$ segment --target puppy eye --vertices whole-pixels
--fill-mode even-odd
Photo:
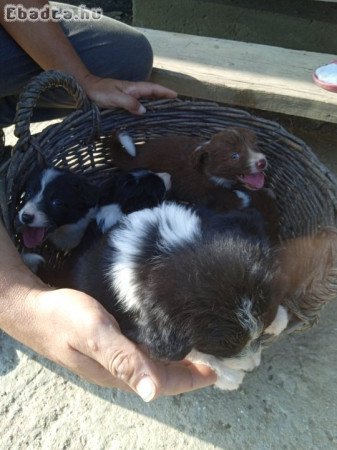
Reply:
[[[65,206],[65,204],[62,200],[58,199],[53,199],[51,202],[51,206],[57,208],[59,208]]]
[[[231,155],[231,159],[236,160],[237,160],[241,157],[240,156],[238,152],[233,152]]]
[[[24,192],[24,196],[25,200],[27,200],[33,197],[33,191],[30,189],[26,189],[25,194]]]

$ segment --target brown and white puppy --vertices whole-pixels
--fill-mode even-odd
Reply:
[[[294,327],[299,326],[313,325],[318,319],[320,311],[324,304],[337,298],[337,229],[333,227],[324,227],[315,234],[291,239],[283,243],[278,250],[279,272],[280,301],[288,311],[291,323]]]
[[[214,190],[223,188],[229,189],[235,184],[252,189],[261,189],[264,185],[265,178],[264,171],[267,167],[267,161],[265,155],[260,152],[257,146],[256,135],[251,131],[244,128],[231,127],[213,135],[211,139],[206,141],[199,137],[182,136],[176,135],[165,136],[150,140],[138,146],[135,158],[129,155],[135,153],[125,141],[125,134],[120,138],[115,140],[112,145],[112,154],[115,165],[126,170],[137,168],[145,168],[157,172],[168,172],[171,176],[172,185],[171,192],[174,198],[178,200],[207,205]]]
[[[210,140],[205,141],[198,137],[171,135],[150,140],[143,144],[137,146],[137,151],[129,137],[126,133],[117,134],[111,145],[114,163],[121,168],[128,170],[132,168],[141,167],[154,171],[164,171],[170,173],[172,184],[170,198],[182,202],[205,206],[219,212],[225,212],[238,208],[246,208],[251,206],[261,211],[267,226],[267,233],[273,243],[278,241],[278,231],[279,217],[275,199],[270,193],[270,189],[263,189],[267,164],[266,156],[258,150],[256,134],[246,128],[230,127],[213,135]]]

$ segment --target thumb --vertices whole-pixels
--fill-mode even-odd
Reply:
[[[122,335],[120,335],[106,353],[104,360],[104,365],[114,377],[125,383],[134,391],[146,402],[153,400],[156,396],[158,389],[158,382],[156,375],[155,377],[153,364],[149,358],[134,344]]]
[[[85,354],[100,363],[105,369],[109,371],[114,378],[127,385],[145,401],[148,402],[155,398],[159,390],[159,380],[156,374],[155,365],[138,347],[121,333],[113,317],[110,318],[106,316],[104,321],[95,333],[90,334],[96,338],[88,340],[86,345]]]

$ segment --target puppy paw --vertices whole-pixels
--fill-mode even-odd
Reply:
[[[133,140],[131,136],[125,132],[121,132],[117,134],[117,137],[120,143],[126,151],[130,156],[135,157],[136,155],[136,148]]]
[[[215,386],[219,388],[219,389],[232,391],[233,390],[237,390],[241,384],[246,373],[242,370],[236,370],[228,368],[224,368],[221,372],[222,373],[218,373],[218,378],[215,384]]]
[[[288,324],[289,320],[288,314],[286,308],[282,307],[284,306],[279,306],[277,312],[277,313],[272,323],[265,329],[264,334],[270,334],[276,336],[280,335],[286,328]]]
[[[39,266],[46,263],[45,259],[42,256],[35,253],[25,253],[21,255],[22,259],[25,264],[33,273],[37,273]]]

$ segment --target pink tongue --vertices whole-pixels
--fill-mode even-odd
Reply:
[[[46,228],[40,227],[42,228],[36,227],[26,227],[23,232],[23,239],[25,247],[29,248],[33,248],[40,245],[43,241],[45,234]]]
[[[252,188],[256,189],[260,189],[264,186],[265,176],[263,172],[259,172],[254,174],[244,175],[240,178],[242,182]]]

